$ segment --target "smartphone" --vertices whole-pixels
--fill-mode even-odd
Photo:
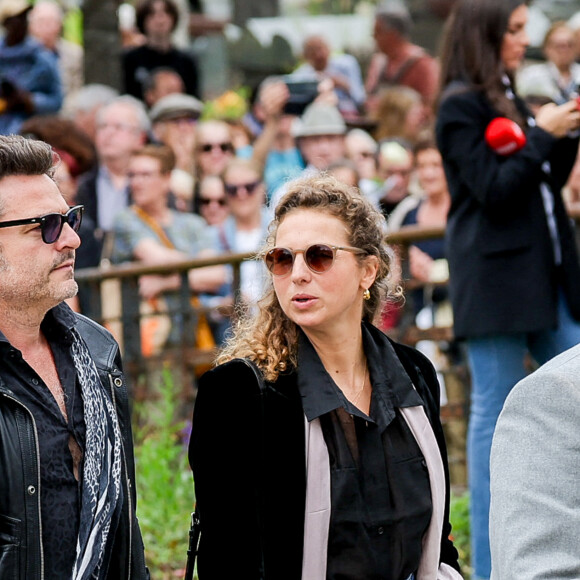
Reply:
[[[284,108],[284,114],[301,115],[305,109],[318,95],[318,80],[299,80],[295,79],[290,76],[285,76],[284,80],[289,90],[290,96]]]

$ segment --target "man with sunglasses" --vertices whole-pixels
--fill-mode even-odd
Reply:
[[[16,136],[0,136],[0,360],[0,576],[28,580],[45,578],[104,579],[121,578],[148,579],[141,536],[135,515],[134,464],[127,391],[117,344],[106,330],[81,315],[73,313],[64,301],[78,292],[74,276],[75,251],[81,243],[77,234],[82,218],[82,206],[68,207],[52,178],[54,158],[52,149],[45,143]]]

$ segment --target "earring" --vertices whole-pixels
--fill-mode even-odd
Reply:
[[[369,289],[365,289],[363,293],[363,299],[368,301],[371,297]]]

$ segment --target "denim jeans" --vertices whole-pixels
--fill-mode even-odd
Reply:
[[[572,319],[564,298],[561,294],[558,307],[559,322],[558,329],[529,333],[501,334],[468,340],[467,345],[472,381],[472,391],[467,446],[468,473],[471,502],[470,508],[473,580],[489,579],[491,571],[491,560],[489,544],[489,529],[490,481],[489,464],[492,439],[497,419],[507,396],[516,383],[527,375],[524,366],[524,354],[529,351],[537,363],[543,364],[555,356],[580,342],[580,323]]]

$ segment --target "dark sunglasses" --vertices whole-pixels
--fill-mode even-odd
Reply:
[[[65,222],[77,233],[79,229],[82,221],[82,215],[84,206],[78,205],[69,209],[65,214],[55,213],[51,213],[39,217],[0,222],[0,228],[10,227],[22,225],[39,224],[40,229],[43,242],[47,244],[51,244],[56,242],[60,236]]]
[[[199,146],[199,151],[206,153],[211,152],[214,148],[218,148],[224,153],[234,153],[234,148],[232,143],[212,143],[214,144],[206,143],[208,144],[203,144]]]
[[[315,273],[322,273],[326,272],[332,268],[336,255],[337,250],[342,250],[351,252],[357,254],[367,254],[364,250],[354,247],[336,246],[332,246],[324,244],[314,244],[304,249],[293,250],[286,248],[277,247],[270,250],[265,254],[264,259],[267,269],[275,276],[286,276],[292,271],[296,254],[303,253],[305,263],[310,270]]]
[[[256,188],[263,182],[259,179],[253,182],[241,184],[225,184],[224,187],[225,191],[228,195],[233,197],[237,195],[240,189],[245,189],[248,194],[251,195],[255,192]]]
[[[216,203],[223,207],[227,205],[227,200],[224,198],[217,199],[205,198],[199,198],[199,204],[202,206],[208,206],[212,204],[212,203]]]

